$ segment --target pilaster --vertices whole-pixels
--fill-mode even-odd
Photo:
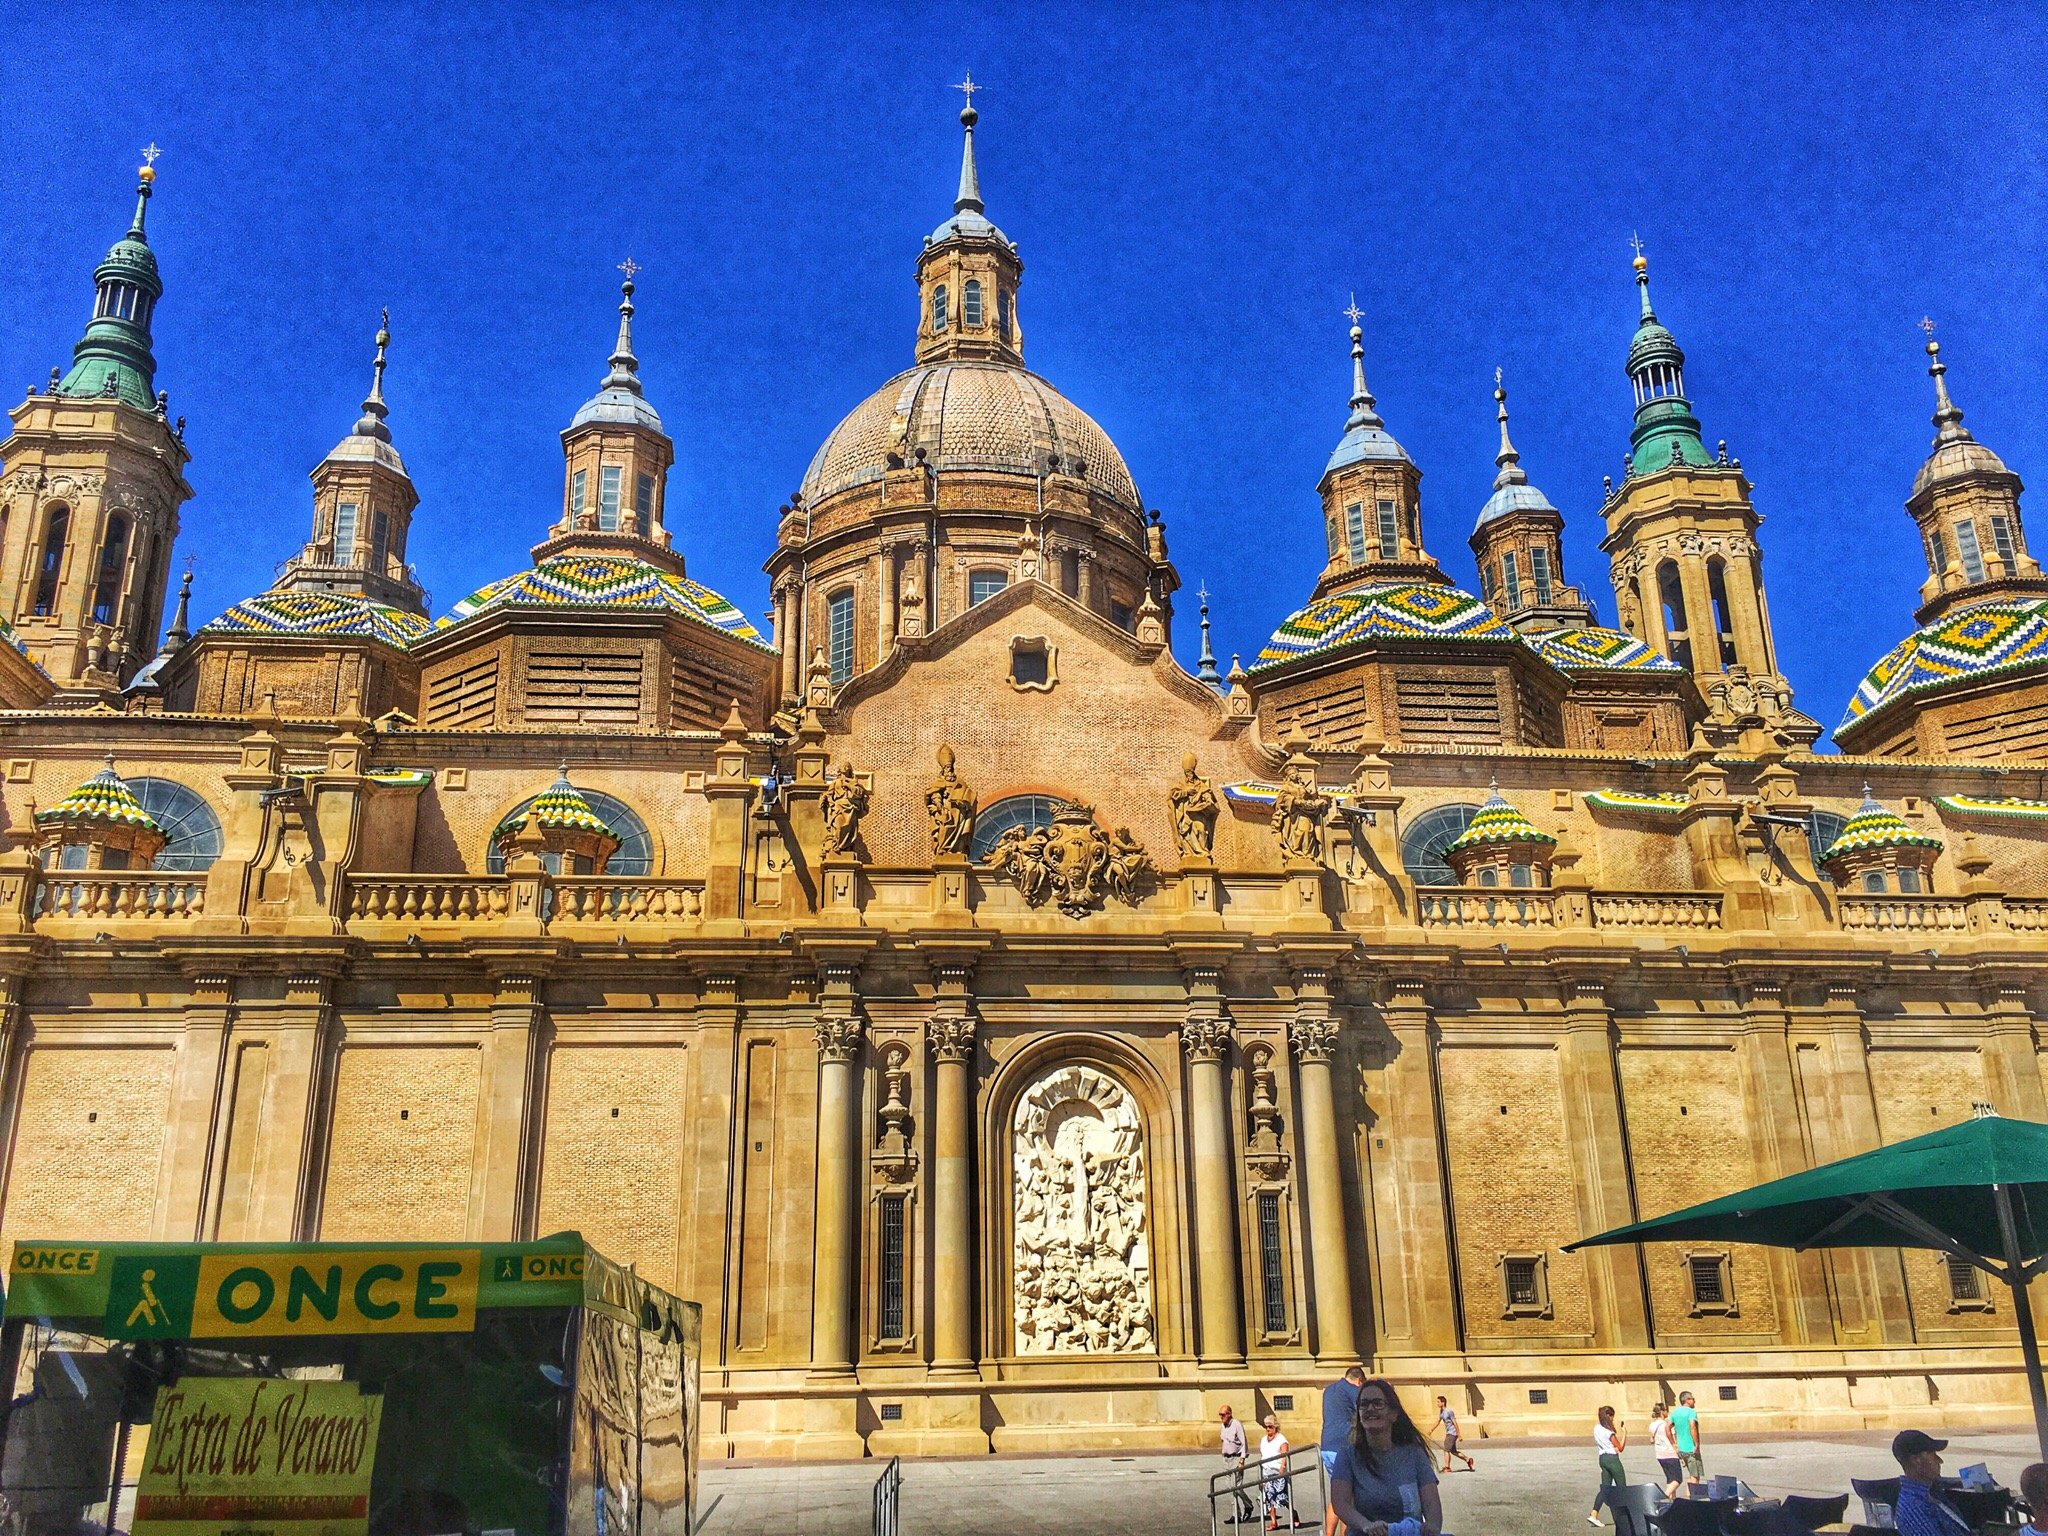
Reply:
[[[541,976],[535,968],[522,966],[493,972],[491,979],[495,990],[484,1070],[488,1105],[485,1132],[484,1176],[478,1236],[482,1241],[514,1241],[529,1237],[537,1191],[539,1128],[545,1104],[546,1017]]]
[[[1306,1191],[1314,1316],[1313,1347],[1318,1366],[1340,1370],[1358,1360],[1343,1192],[1342,1152],[1337,1130],[1332,1073],[1341,1031],[1331,1001],[1331,975],[1325,970],[1305,967],[1294,972],[1295,1009],[1287,1033],[1297,1062],[1300,1160]]]
[[[1371,1124],[1371,1174],[1377,1274],[1382,1323],[1378,1355],[1447,1354],[1459,1348],[1458,1302],[1451,1244],[1449,1193],[1441,1141],[1441,1109],[1434,1026],[1425,977],[1401,974],[1387,981],[1379,1011],[1393,1048],[1383,1067],[1367,1075],[1368,1112]]]
[[[1982,969],[1975,978],[1985,1018],[1983,1049],[1986,1081],[1990,1086],[1993,1105],[2001,1115],[2040,1122],[2048,1121],[2048,1094],[2044,1094],[2034,1022],[2028,1003],[2025,984],[2020,977]]]
[[[1235,1032],[1221,993],[1221,964],[1197,963],[1185,967],[1186,1003],[1180,1038],[1187,1065],[1187,1121],[1194,1194],[1194,1244],[1197,1256],[1197,1356],[1202,1369],[1239,1369],[1244,1364],[1244,1324],[1225,1064]]]
[[[1739,1046],[1752,1154],[1758,1179],[1765,1181],[1804,1171],[1812,1163],[1803,1133],[1790,1042],[1790,1017],[1786,1005],[1787,979],[1782,973],[1738,968],[1736,976],[1745,1026]],[[1825,1264],[1820,1252],[1796,1253],[1789,1249],[1764,1249],[1786,1323],[1785,1343],[1821,1347],[1833,1341],[1833,1323],[1828,1307]]]
[[[1615,1058],[1616,1036],[1603,973],[1569,972],[1557,977],[1563,1026],[1560,1059],[1567,1136],[1579,1176],[1576,1191],[1581,1231],[1592,1234],[1630,1223],[1637,1215],[1628,1169],[1626,1135]],[[1585,1250],[1597,1348],[1648,1349],[1651,1343],[1650,1314],[1639,1251],[1630,1245]]]
[[[159,1234],[165,1241],[192,1241],[208,1239],[212,1210],[218,1199],[219,1162],[232,1129],[223,1092],[232,1007],[232,976],[211,969],[191,976],[175,1064],[167,1127],[164,1186],[159,1203]]]

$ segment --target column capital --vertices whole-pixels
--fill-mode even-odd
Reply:
[[[1386,980],[1382,1008],[1383,1013],[1420,1013],[1426,1015],[1430,1008],[1427,979],[1419,974],[1389,976]]]
[[[1605,971],[1589,970],[1566,970],[1556,974],[1555,979],[1561,1004],[1568,1010],[1596,1010],[1604,1015],[1609,1009],[1607,990],[1609,978]]]
[[[1341,1033],[1340,1027],[1336,1020],[1326,1017],[1297,1018],[1290,1023],[1288,1031],[1289,1040],[1299,1061],[1326,1063],[1332,1059]]]
[[[1183,1051],[1191,1062],[1221,1062],[1227,1053],[1234,1035],[1234,1027],[1230,1018],[1220,1015],[1188,1018],[1181,1025],[1180,1036]]]
[[[970,1063],[974,1060],[977,1043],[977,1028],[975,1019],[969,1014],[943,1014],[934,1016],[927,1022],[926,1035],[928,1049],[936,1060],[943,1063]]]
[[[1981,1005],[1987,1012],[2029,1014],[2026,981],[2020,976],[1996,970],[1977,970],[1972,977],[1978,992]]]
[[[822,1062],[847,1063],[855,1061],[860,1056],[864,1042],[864,1021],[856,1015],[836,1015],[820,1018],[815,1025],[816,1043]]]
[[[1734,970],[1734,979],[1739,989],[1741,1003],[1746,1010],[1784,1013],[1789,982],[1787,974],[1781,971],[1754,969],[1747,966],[1736,966]]]

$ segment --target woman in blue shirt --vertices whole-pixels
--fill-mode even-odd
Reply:
[[[1423,1536],[1437,1536],[1443,1524],[1436,1465],[1426,1441],[1406,1412],[1389,1382],[1369,1378],[1359,1389],[1356,1421],[1346,1448],[1338,1458],[1331,1487],[1331,1505],[1352,1536],[1387,1536],[1389,1526],[1404,1519],[1418,1520]]]

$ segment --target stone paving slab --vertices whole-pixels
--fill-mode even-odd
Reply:
[[[985,1533],[1042,1532],[1074,1536],[1200,1536],[1210,1530],[1204,1495],[1219,1458],[1198,1453],[1148,1455],[1001,1456],[904,1462],[900,1528],[904,1536],[981,1536]],[[1591,1536],[1585,1518],[1598,1477],[1589,1436],[1584,1447],[1552,1441],[1468,1442],[1479,1470],[1457,1470],[1442,1481],[1447,1527],[1452,1536]],[[705,1468],[699,1510],[701,1536],[855,1536],[870,1529],[871,1489],[884,1463],[714,1464]],[[1706,1420],[1706,1456],[1708,1473],[1736,1475],[1764,1494],[1847,1492],[1849,1478],[1895,1476],[1886,1433],[1795,1435],[1718,1442]],[[2009,1487],[2035,1455],[2030,1436],[2017,1432],[1970,1431],[1953,1434],[1948,1470],[1982,1460]],[[1658,1475],[1645,1441],[1633,1442],[1623,1457],[1633,1480],[1653,1481]],[[1314,1498],[1304,1487],[1305,1514]]]

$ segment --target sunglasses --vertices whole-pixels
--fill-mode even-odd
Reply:
[[[1367,1399],[1362,1398],[1358,1401],[1357,1412],[1361,1415],[1371,1412],[1390,1412],[1392,1407],[1382,1399],[1376,1398]]]

